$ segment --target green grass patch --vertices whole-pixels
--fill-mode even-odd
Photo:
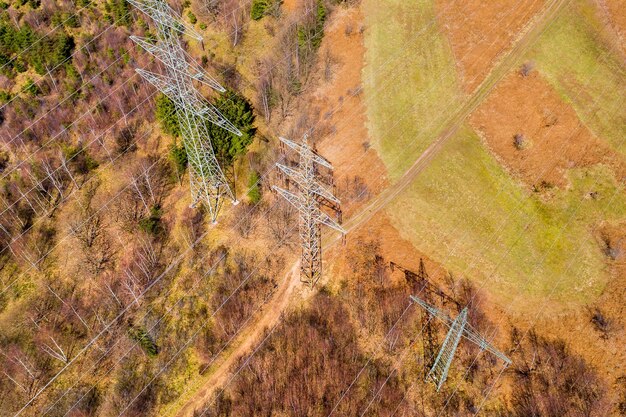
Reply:
[[[259,173],[255,171],[252,171],[249,176],[248,185],[248,195],[251,204],[257,204],[261,200],[262,196],[261,188],[260,179]]]
[[[485,284],[485,288],[504,306],[517,299],[516,309],[532,308],[550,295],[561,305],[589,301],[600,292],[608,276],[605,270],[605,259],[592,233],[597,222],[621,219],[626,215],[626,200],[611,171],[602,165],[586,170],[571,170],[569,176],[572,186],[567,190],[552,189],[550,199],[528,191],[512,179],[482,145],[478,137],[470,129],[464,129],[452,139],[405,193],[389,206],[387,212],[397,229],[420,250],[456,273]],[[590,198],[590,191],[598,194]]]
[[[435,15],[432,1],[420,0],[411,1],[399,0],[365,0],[362,5],[365,17],[365,43],[366,49],[363,79],[363,89],[367,106],[368,127],[373,146],[377,150],[388,170],[391,180],[397,179],[427,146],[432,142],[457,95],[459,90],[453,56],[445,37],[441,34],[437,25],[432,23]]]
[[[598,136],[606,140],[618,151],[626,154],[626,108],[623,104],[626,100],[626,72],[619,58],[602,35],[603,25],[597,18],[595,7],[591,2],[578,1],[570,5],[549,27],[529,54],[529,58],[537,63],[537,67],[567,102],[571,103],[584,123]]]

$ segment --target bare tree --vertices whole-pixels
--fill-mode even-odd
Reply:
[[[292,238],[298,230],[296,211],[289,203],[281,200],[277,205],[277,209],[269,212],[267,218],[269,231],[271,236],[276,243],[278,247],[280,247],[292,244]]]
[[[525,77],[529,76],[532,71],[533,71],[535,67],[535,63],[532,61],[527,61],[522,64],[522,65],[520,69],[520,74],[524,77]]]
[[[100,183],[97,181],[91,181],[83,192],[78,204],[78,213],[70,223],[70,229],[72,234],[80,243],[83,254],[84,262],[92,274],[96,275],[104,271],[111,262],[115,253],[113,245],[108,235],[104,221],[104,214],[102,210],[93,207],[93,199],[97,192]]]
[[[256,206],[250,205],[245,203],[241,203],[237,210],[237,213],[233,220],[235,228],[243,238],[247,239],[253,231],[256,225],[257,219],[257,212]]]

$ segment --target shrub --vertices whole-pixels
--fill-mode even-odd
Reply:
[[[271,15],[278,16],[279,8],[283,0],[253,0],[251,8],[251,18],[254,20],[259,20],[263,17],[267,15]]]
[[[36,96],[40,94],[41,92],[39,88],[34,82],[31,78],[27,79],[22,89],[23,92],[31,96]]]
[[[534,62],[532,61],[527,61],[521,66],[520,70],[520,74],[524,77],[526,77],[530,75],[530,74],[533,70],[535,66]]]
[[[187,17],[188,15],[189,20],[191,24],[196,24],[197,22],[197,18],[193,12],[189,11]]]
[[[174,143],[170,149],[169,157],[174,167],[174,171],[179,179],[185,171],[188,163],[188,160],[186,151],[183,145],[178,146]]]
[[[84,148],[82,144],[76,146],[66,145],[62,145],[62,150],[64,157],[77,173],[86,174],[95,169],[99,166],[98,162],[91,157],[86,148]]]
[[[156,343],[153,339],[148,333],[145,328],[141,327],[142,328],[131,327],[129,330],[129,334],[130,338],[138,343],[141,347],[149,356],[153,357],[157,355],[159,351],[159,349]]]
[[[4,104],[12,99],[12,94],[9,92],[4,90],[0,90],[0,104]]]
[[[9,163],[10,157],[8,153],[4,151],[0,151],[0,172],[2,172],[5,170]]]
[[[269,5],[267,0],[253,0],[252,6],[251,9],[251,18],[254,20],[259,20],[264,16]]]
[[[107,13],[106,17],[109,22],[114,24],[117,26],[123,26],[130,27],[132,20],[129,3],[125,0],[112,0],[105,3],[105,10]]]
[[[303,25],[298,28],[297,37],[298,35],[298,44],[301,51],[306,54],[310,51],[316,51],[321,44],[323,37],[323,30],[327,15],[327,10],[322,0],[318,0],[317,5],[317,9],[315,25]]]
[[[80,27],[80,22],[76,14],[66,12],[62,13],[63,12],[57,12],[52,16],[51,21],[52,25],[56,27],[59,26],[63,26],[71,28],[76,28]]]
[[[128,151],[134,151],[136,148],[135,138],[136,134],[136,129],[132,126],[128,126],[121,129],[115,137],[116,151],[118,154],[122,154]]]
[[[516,133],[514,136],[514,145],[516,149],[521,150],[525,148],[526,146],[526,139],[524,135],[520,133]]]
[[[148,217],[145,217],[140,220],[139,223],[140,228],[145,232],[156,236],[160,234],[163,230],[161,221],[162,211],[160,205],[155,205],[150,208],[150,213]]]

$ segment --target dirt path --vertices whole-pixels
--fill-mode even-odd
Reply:
[[[346,221],[343,226],[349,232],[365,223],[403,191],[427,165],[464,123],[466,119],[488,95],[494,87],[518,62],[569,0],[553,0],[538,14],[527,30],[514,46],[459,109],[455,111],[447,121],[446,127],[434,142],[430,145],[397,182],[377,196],[361,211]],[[191,417],[195,409],[199,409],[209,400],[216,389],[226,383],[230,375],[230,368],[260,341],[266,329],[270,328],[278,322],[282,313],[288,306],[295,288],[299,285],[298,264],[294,264],[270,301],[256,320],[233,343],[234,348],[225,353],[224,357],[215,364],[203,386],[193,396],[175,415],[179,417]],[[324,242],[324,249],[326,250],[342,240],[340,236],[334,236]]]

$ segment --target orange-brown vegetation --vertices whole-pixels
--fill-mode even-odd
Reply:
[[[608,19],[608,23],[612,28],[616,35],[617,44],[626,57],[626,9],[622,1],[618,0],[595,0],[602,12],[606,13]]]
[[[563,341],[543,338],[532,331],[528,333],[513,329],[505,350],[514,357],[514,364],[508,371],[473,345],[463,342],[458,350],[448,382],[440,393],[436,393],[430,384],[423,382],[422,312],[407,303],[407,296],[417,290],[399,273],[392,273],[385,267],[389,260],[382,257],[382,247],[386,242],[371,236],[354,236],[346,246],[346,267],[341,274],[345,279],[338,288],[324,289],[307,304],[288,313],[276,329],[266,332],[266,337],[233,370],[233,379],[209,401],[197,409],[194,415],[228,416],[256,414],[261,410],[274,414],[325,416],[333,410],[338,415],[415,415],[428,415],[433,412],[445,416],[472,416],[481,406],[484,393],[494,388],[499,394],[503,379],[510,392],[510,399],[484,409],[483,414],[516,417],[527,416],[532,411],[555,414],[556,410],[572,413],[584,411],[591,416],[604,416],[612,405],[606,396],[607,386],[595,370],[581,357],[571,353]],[[469,305],[471,326],[483,332],[491,332],[492,326],[482,309],[482,295],[469,282],[448,276],[443,284],[433,280],[440,289],[452,295],[462,305]],[[445,327],[433,324],[440,344],[445,334]],[[445,309],[454,315],[456,307],[448,304]]]
[[[437,0],[436,5],[437,17],[442,31],[448,37],[465,91],[471,93],[482,81],[494,65],[498,58],[511,44],[532,18],[541,8],[545,1],[539,0],[526,0],[517,2],[513,8],[509,0],[487,1],[475,0],[456,2],[458,1]]]
[[[580,356],[571,353],[565,342],[539,336],[532,330],[526,334],[514,328],[511,334],[511,340],[514,351],[513,360],[515,361],[510,373],[512,380],[511,409],[507,415],[514,417],[534,415],[572,415],[579,414],[598,417],[608,415],[611,411],[616,412],[607,396],[607,385],[594,369]]]
[[[473,126],[485,141],[487,145],[500,161],[528,185],[550,184],[562,187],[567,185],[565,174],[568,169],[579,167],[586,167],[600,163],[608,165],[615,171],[618,178],[623,178],[626,173],[626,161],[603,141],[598,138],[581,122],[576,113],[541,76],[537,71],[532,71],[524,76],[516,71],[508,75],[472,115],[470,121]]]
[[[336,10],[325,31],[325,36],[321,46],[317,73],[321,75],[318,88],[312,93],[311,101],[313,107],[318,108],[326,135],[319,145],[319,151],[334,163],[336,184],[344,201],[344,211],[349,215],[359,204],[380,192],[386,184],[386,169],[374,149],[369,146],[365,115],[366,104],[361,93],[362,87],[361,74],[363,66],[364,50],[362,28],[363,18],[359,7]]]

